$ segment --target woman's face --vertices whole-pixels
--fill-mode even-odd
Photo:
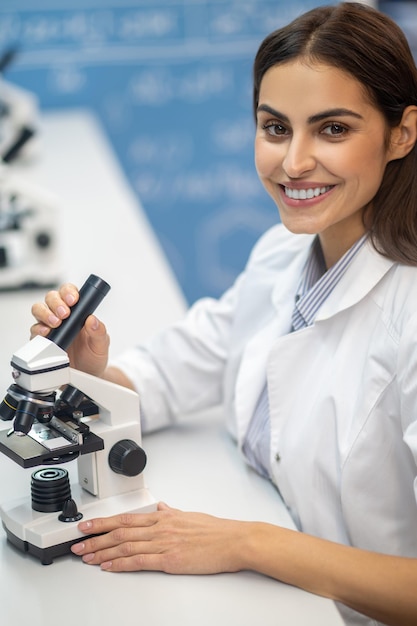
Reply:
[[[387,127],[383,115],[370,103],[360,83],[349,74],[325,64],[306,64],[297,60],[269,68],[264,76],[260,87],[255,148],[255,157],[257,172],[265,188],[277,204],[282,222],[291,232],[319,234],[327,264],[332,265],[365,231],[362,219],[363,210],[373,199],[381,183],[386,165],[390,158],[386,145]]]

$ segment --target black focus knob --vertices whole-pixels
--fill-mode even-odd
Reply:
[[[111,469],[116,473],[122,474],[126,476],[137,476],[143,471],[146,465],[147,459],[145,451],[135,442],[129,439],[124,439],[116,443],[110,450],[108,459]]]

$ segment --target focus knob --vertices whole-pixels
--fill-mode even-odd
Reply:
[[[130,477],[139,475],[145,468],[147,460],[146,454],[144,450],[132,440],[125,439],[116,443],[110,450],[108,459],[111,469],[116,473],[122,474]]]

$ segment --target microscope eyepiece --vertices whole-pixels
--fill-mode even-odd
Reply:
[[[98,276],[91,274],[79,291],[79,300],[71,309],[71,315],[63,321],[59,327],[50,331],[48,338],[64,350],[68,348],[78,333],[82,328],[88,316],[93,313],[110,289],[110,285]]]

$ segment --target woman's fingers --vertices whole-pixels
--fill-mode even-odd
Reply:
[[[99,565],[104,569],[112,571],[129,571],[155,569],[169,573],[186,574],[204,574],[225,571],[235,571],[241,568],[242,559],[238,547],[238,537],[245,534],[244,523],[227,520],[200,513],[185,512],[160,504],[157,512],[145,514],[127,514],[106,518],[100,518],[80,523],[78,528],[87,534],[102,533],[71,546],[72,551],[83,559],[87,564]]]
[[[75,286],[70,283],[61,286],[59,290],[51,290],[46,294],[44,302],[33,303],[31,311],[33,316],[38,322],[31,327],[31,338],[37,334],[47,335],[49,329],[58,327],[62,321],[70,315],[71,307],[78,301],[78,292]]]

